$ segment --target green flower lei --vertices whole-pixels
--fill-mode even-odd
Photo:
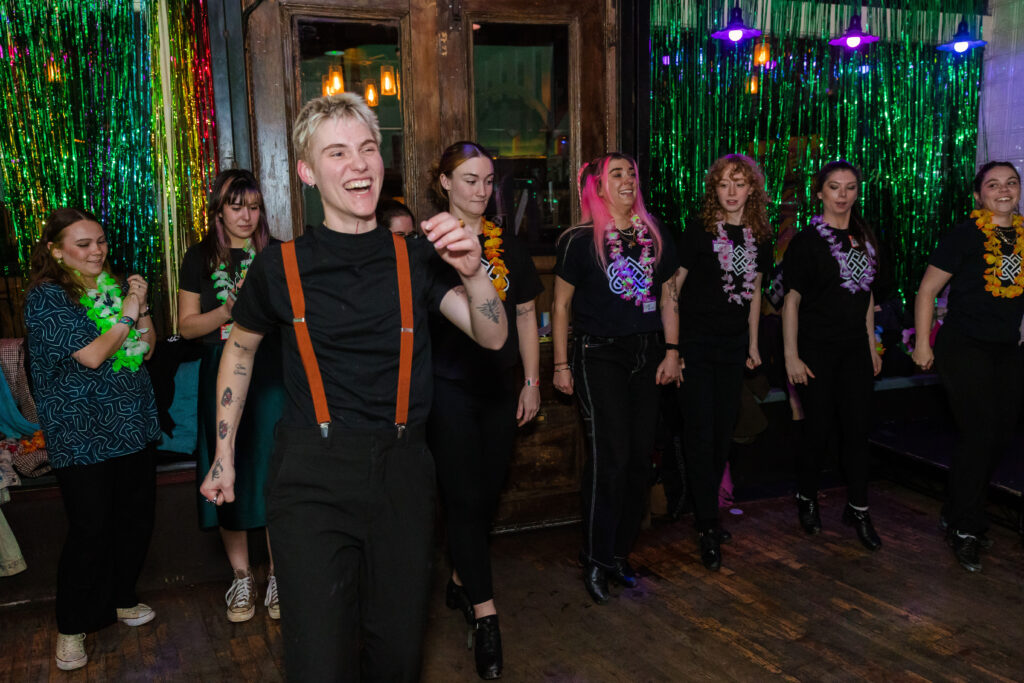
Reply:
[[[224,263],[220,263],[215,271],[210,276],[213,281],[216,297],[222,304],[226,302],[229,291],[232,290],[237,282],[244,279],[255,255],[255,250],[252,245],[250,240],[247,240],[244,247],[247,254],[247,258],[240,262],[238,275],[233,279],[227,271],[227,265]]]
[[[101,272],[97,278],[97,287],[86,291],[79,301],[87,310],[87,316],[97,325],[100,335],[106,333],[121,317],[123,299],[120,286],[113,276],[106,272]],[[148,330],[132,328],[122,345],[113,356],[113,371],[120,371],[123,367],[132,372],[138,371],[145,355],[150,348],[148,343],[141,340],[141,334]]]

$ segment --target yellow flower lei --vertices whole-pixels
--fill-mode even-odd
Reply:
[[[981,230],[986,239],[984,246],[987,252],[984,256],[985,262],[992,267],[985,269],[985,290],[990,292],[994,297],[1013,298],[1020,296],[1024,291],[1024,266],[1014,279],[1013,284],[1007,287],[1002,286],[1002,273],[1003,255],[1000,240],[996,234],[996,226],[991,222],[992,212],[987,210],[975,210],[970,214],[970,218],[975,218],[977,227]],[[1024,216],[1015,213],[1012,224],[1016,234],[1016,240],[1014,245],[1013,254],[1024,259]]]
[[[482,232],[485,237],[483,250],[484,256],[490,267],[489,273],[492,279],[492,284],[495,288],[501,300],[505,301],[508,284],[507,276],[509,272],[501,257],[503,250],[501,249],[502,241],[501,237],[502,229],[490,221],[484,220],[482,224]]]

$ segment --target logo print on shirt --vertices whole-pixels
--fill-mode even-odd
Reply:
[[[1002,275],[1000,279],[1008,286],[1017,278],[1020,273],[1022,262],[1021,258],[1018,254],[1012,253],[1003,255],[1002,264]]]
[[[731,260],[732,270],[735,275],[742,277],[746,275],[747,269],[750,263],[754,262],[756,258],[756,252],[752,253],[742,245],[737,244],[733,246]]]
[[[488,260],[481,258],[481,262],[484,269],[492,283],[497,279],[497,276],[493,275],[492,276],[493,266]],[[503,291],[507,292],[509,288],[510,282],[510,275],[506,275],[506,282]]]
[[[643,281],[645,274],[641,264],[631,256],[622,259],[623,266],[620,274],[632,276],[633,282]],[[626,289],[623,281],[616,272],[610,262],[606,269],[606,274],[609,281],[609,289],[619,297]]]
[[[855,281],[859,281],[871,264],[867,255],[858,249],[852,249],[844,254],[847,266],[851,275],[851,280]]]

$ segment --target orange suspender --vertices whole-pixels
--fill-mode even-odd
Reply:
[[[305,318],[305,302],[296,258],[294,240],[282,243],[282,258],[293,315],[293,323],[298,347],[312,396],[316,418],[324,438],[328,437],[330,417],[322,379]],[[413,349],[413,320],[411,282],[405,238],[393,233],[398,279],[401,317],[399,370],[395,421],[399,437],[404,435],[407,420]]]

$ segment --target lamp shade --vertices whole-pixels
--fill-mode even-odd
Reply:
[[[863,31],[861,25],[861,20],[859,15],[852,15],[849,26],[842,36],[829,41],[831,45],[845,47],[851,49],[856,49],[864,45],[878,41],[879,37],[868,34]]]
[[[761,35],[762,31],[750,27],[745,24],[742,17],[742,10],[738,3],[730,11],[730,19],[726,27],[711,34],[712,38],[720,40],[728,40],[734,43],[747,39],[756,37]]]
[[[366,103],[371,107],[376,107],[379,103],[379,99],[377,87],[375,81],[371,79],[366,82],[365,87],[364,95]]]
[[[380,94],[386,96],[392,96],[396,95],[397,91],[394,68],[388,65],[381,66],[380,79],[381,86],[380,89]]]
[[[988,42],[983,40],[974,40],[970,33],[966,19],[959,23],[958,28],[952,39],[948,42],[937,46],[937,50],[949,52],[963,53],[975,48],[983,46]]]

